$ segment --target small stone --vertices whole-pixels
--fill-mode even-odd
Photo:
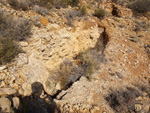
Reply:
[[[0,97],[0,108],[2,109],[0,109],[2,113],[6,112],[10,112],[11,104],[10,100],[6,98],[2,97],[1,99]]]
[[[28,45],[28,43],[24,41],[20,42],[20,45],[23,47],[27,47]]]
[[[4,87],[5,86],[5,82],[3,80],[0,84],[0,87]]]
[[[140,111],[142,108],[143,107],[139,104],[135,104],[135,109],[136,111]]]
[[[20,104],[20,101],[18,97],[13,97],[13,100],[12,98],[14,108],[18,109]]]
[[[41,21],[41,22],[45,27],[48,23],[48,19],[46,18],[42,18]]]
[[[136,101],[141,101],[143,97],[140,96],[136,98]]]
[[[145,92],[141,93],[144,95],[142,96],[147,96],[147,93]]]
[[[56,84],[56,89],[60,90],[61,89],[61,85],[60,82]]]
[[[116,74],[118,77],[118,78],[122,79],[123,77],[121,73],[120,72],[116,72]]]
[[[6,69],[8,67],[4,66],[0,66],[0,71]]]

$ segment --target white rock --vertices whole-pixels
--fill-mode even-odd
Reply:
[[[0,72],[1,71],[7,68],[6,65],[5,66],[1,66],[0,68]]]

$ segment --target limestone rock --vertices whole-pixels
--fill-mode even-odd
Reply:
[[[22,53],[20,54],[19,54],[17,59],[16,60],[16,65],[19,69],[20,68],[24,65],[28,63],[28,59],[26,54]]]
[[[24,41],[20,42],[20,45],[23,47],[27,47],[28,45],[28,43]]]
[[[135,109],[137,112],[141,110],[142,109],[142,105],[136,104],[135,107]]]
[[[12,95],[16,93],[16,90],[15,89],[7,88],[0,88],[0,95]]]
[[[2,97],[4,98],[0,98],[0,109],[1,107],[0,111],[3,112],[10,112],[11,104],[10,100],[6,98]]]
[[[13,97],[12,99],[13,103],[13,107],[17,109],[19,108],[20,102],[19,98],[17,97]]]
[[[0,71],[6,69],[8,67],[6,66],[0,66]]]

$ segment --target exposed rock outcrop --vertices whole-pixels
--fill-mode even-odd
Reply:
[[[15,112],[23,112],[24,110],[27,112],[54,113],[62,112],[63,113],[104,113],[138,112],[149,113],[150,111],[150,66],[150,30],[149,26],[150,20],[144,16],[140,16],[134,17],[132,10],[112,2],[111,0],[102,0],[98,1],[92,0],[83,0],[79,5],[84,5],[87,9],[88,14],[82,17],[79,13],[81,8],[68,6],[67,8],[51,9],[50,13],[46,13],[48,10],[44,13],[38,13],[37,8],[42,6],[37,6],[32,10],[22,11],[14,9],[9,4],[5,5],[0,3],[1,10],[7,12],[16,19],[21,17],[28,19],[31,24],[31,33],[28,39],[19,41],[18,46],[23,50],[12,62],[12,63],[0,66],[0,112],[11,112],[12,109]],[[57,74],[56,70],[59,69],[66,59],[69,60],[68,64],[65,69],[73,75],[68,79],[56,75]],[[100,7],[106,9],[107,13],[106,17],[103,20],[93,16],[94,9]],[[91,53],[89,57],[84,56],[89,60],[82,61],[77,56],[81,54],[93,49],[97,50],[92,53],[97,57],[91,57]],[[93,63],[96,58],[99,58],[100,67],[93,73]],[[90,67],[85,69],[87,69],[91,75],[90,76],[84,75],[83,69],[80,69],[81,66]],[[68,80],[67,87],[63,87],[60,78],[65,82]],[[70,64],[73,68],[70,69]],[[67,75],[69,73],[62,73]],[[72,74],[73,71],[77,72]],[[92,60],[88,58],[93,58]]]

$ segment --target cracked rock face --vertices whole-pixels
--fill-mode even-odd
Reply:
[[[25,78],[26,82],[23,85],[23,89],[25,93],[25,95],[29,95],[31,92],[31,87],[29,87],[29,84],[31,84],[36,81],[41,82],[44,86],[47,93],[51,95],[55,94],[57,91],[54,84],[54,90],[52,90],[53,88],[49,89],[45,86],[45,82],[50,75],[49,71],[56,69],[59,65],[61,63],[66,59],[68,58],[70,59],[81,51],[83,51],[89,48],[94,47],[96,43],[98,38],[99,38],[103,31],[103,28],[100,28],[96,25],[92,26],[87,29],[82,28],[85,26],[86,22],[83,21],[75,23],[76,29],[74,32],[73,28],[66,27],[60,28],[62,27],[56,24],[47,25],[47,27],[42,29],[33,28],[33,33],[32,38],[30,38],[28,42],[28,46],[23,47],[23,50],[26,51],[26,55],[22,54],[21,53],[19,57],[16,64],[17,69],[17,73]],[[89,23],[93,23],[94,19],[93,20],[87,21]]]
[[[19,109],[21,104],[24,104],[24,101],[30,102],[28,110],[32,111],[35,107],[37,111],[46,112],[50,112],[75,113],[73,112],[82,113],[102,113],[131,112],[133,111],[146,113],[150,112],[150,103],[149,99],[150,95],[150,61],[149,57],[150,33],[144,23],[149,23],[150,21],[145,16],[137,17],[133,17],[133,12],[129,9],[113,3],[108,0],[99,1],[105,4],[99,4],[93,0],[88,1],[84,0],[84,4],[88,5],[90,2],[92,7],[96,6],[105,8],[111,14],[102,20],[92,16],[88,16],[84,18],[78,18],[74,20],[74,26],[68,26],[63,23],[70,21],[63,17],[67,11],[73,16],[74,8],[60,9],[52,10],[51,15],[42,16],[33,11],[20,11],[9,8],[0,4],[3,10],[6,10],[17,18],[22,16],[33,21],[38,21],[35,26],[34,24],[31,29],[32,35],[28,40],[19,42],[20,45],[24,53],[20,53],[16,58],[13,63],[2,66],[0,66],[0,111],[9,112],[12,105],[15,108]],[[69,59],[72,62],[76,61],[73,59],[81,52],[94,48],[102,43],[101,48],[97,48],[100,52],[103,62],[101,62],[100,69],[92,75],[90,79],[80,75],[79,73],[70,77],[70,83],[68,88],[62,88],[60,80],[59,83],[53,74],[53,70],[58,69],[60,65],[65,59]],[[83,61],[77,60],[76,64]],[[94,61],[97,58],[92,57]]]

